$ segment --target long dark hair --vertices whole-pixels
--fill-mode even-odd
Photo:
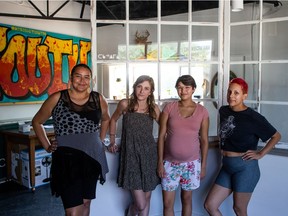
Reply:
[[[75,65],[72,69],[71,72],[71,76],[73,76],[77,70],[77,69],[83,67],[81,68],[85,68],[89,70],[91,76],[92,78],[92,71],[88,65],[80,63],[80,64]]]
[[[129,98],[128,109],[129,112],[135,112],[135,107],[138,105],[136,93],[136,88],[139,84],[145,82],[143,81],[148,81],[151,87],[151,93],[148,97],[147,100],[149,116],[153,118],[154,119],[156,119],[155,105],[155,101],[154,94],[155,86],[154,81],[152,77],[145,75],[141,75],[143,76],[138,77],[134,84],[133,85],[133,91]]]

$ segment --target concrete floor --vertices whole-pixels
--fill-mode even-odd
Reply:
[[[0,216],[65,216],[64,211],[61,200],[62,199],[51,196],[50,186],[49,184],[41,186],[36,188],[35,192],[32,191],[12,181],[11,181],[0,184]]]

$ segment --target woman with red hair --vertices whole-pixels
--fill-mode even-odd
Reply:
[[[239,78],[235,78],[230,81],[227,93],[227,99],[228,105],[221,107],[219,111],[220,117],[220,128],[219,132],[220,144],[222,152],[222,166],[214,184],[207,197],[205,203],[205,207],[210,216],[221,216],[219,209],[222,202],[233,192],[233,210],[237,216],[247,216],[247,207],[253,192],[260,178],[260,173],[258,160],[265,156],[275,145],[279,141],[281,137],[280,133],[267,121],[265,117],[245,105],[243,101],[247,98],[248,92],[248,86],[245,80]],[[259,152],[257,149],[259,138],[264,142],[268,142]]]

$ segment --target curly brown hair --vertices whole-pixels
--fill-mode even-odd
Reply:
[[[135,112],[135,107],[138,105],[136,93],[136,88],[139,84],[145,82],[143,81],[148,81],[151,87],[151,93],[148,97],[147,99],[148,109],[149,116],[154,119],[156,119],[155,104],[155,100],[153,92],[154,92],[155,88],[155,86],[154,81],[152,77],[145,75],[141,75],[143,76],[138,77],[134,84],[133,85],[133,91],[129,98],[128,109],[129,112]]]

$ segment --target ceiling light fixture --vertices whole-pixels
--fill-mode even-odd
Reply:
[[[243,0],[231,0],[231,10],[234,12],[238,12],[242,11],[244,7],[243,4]]]

